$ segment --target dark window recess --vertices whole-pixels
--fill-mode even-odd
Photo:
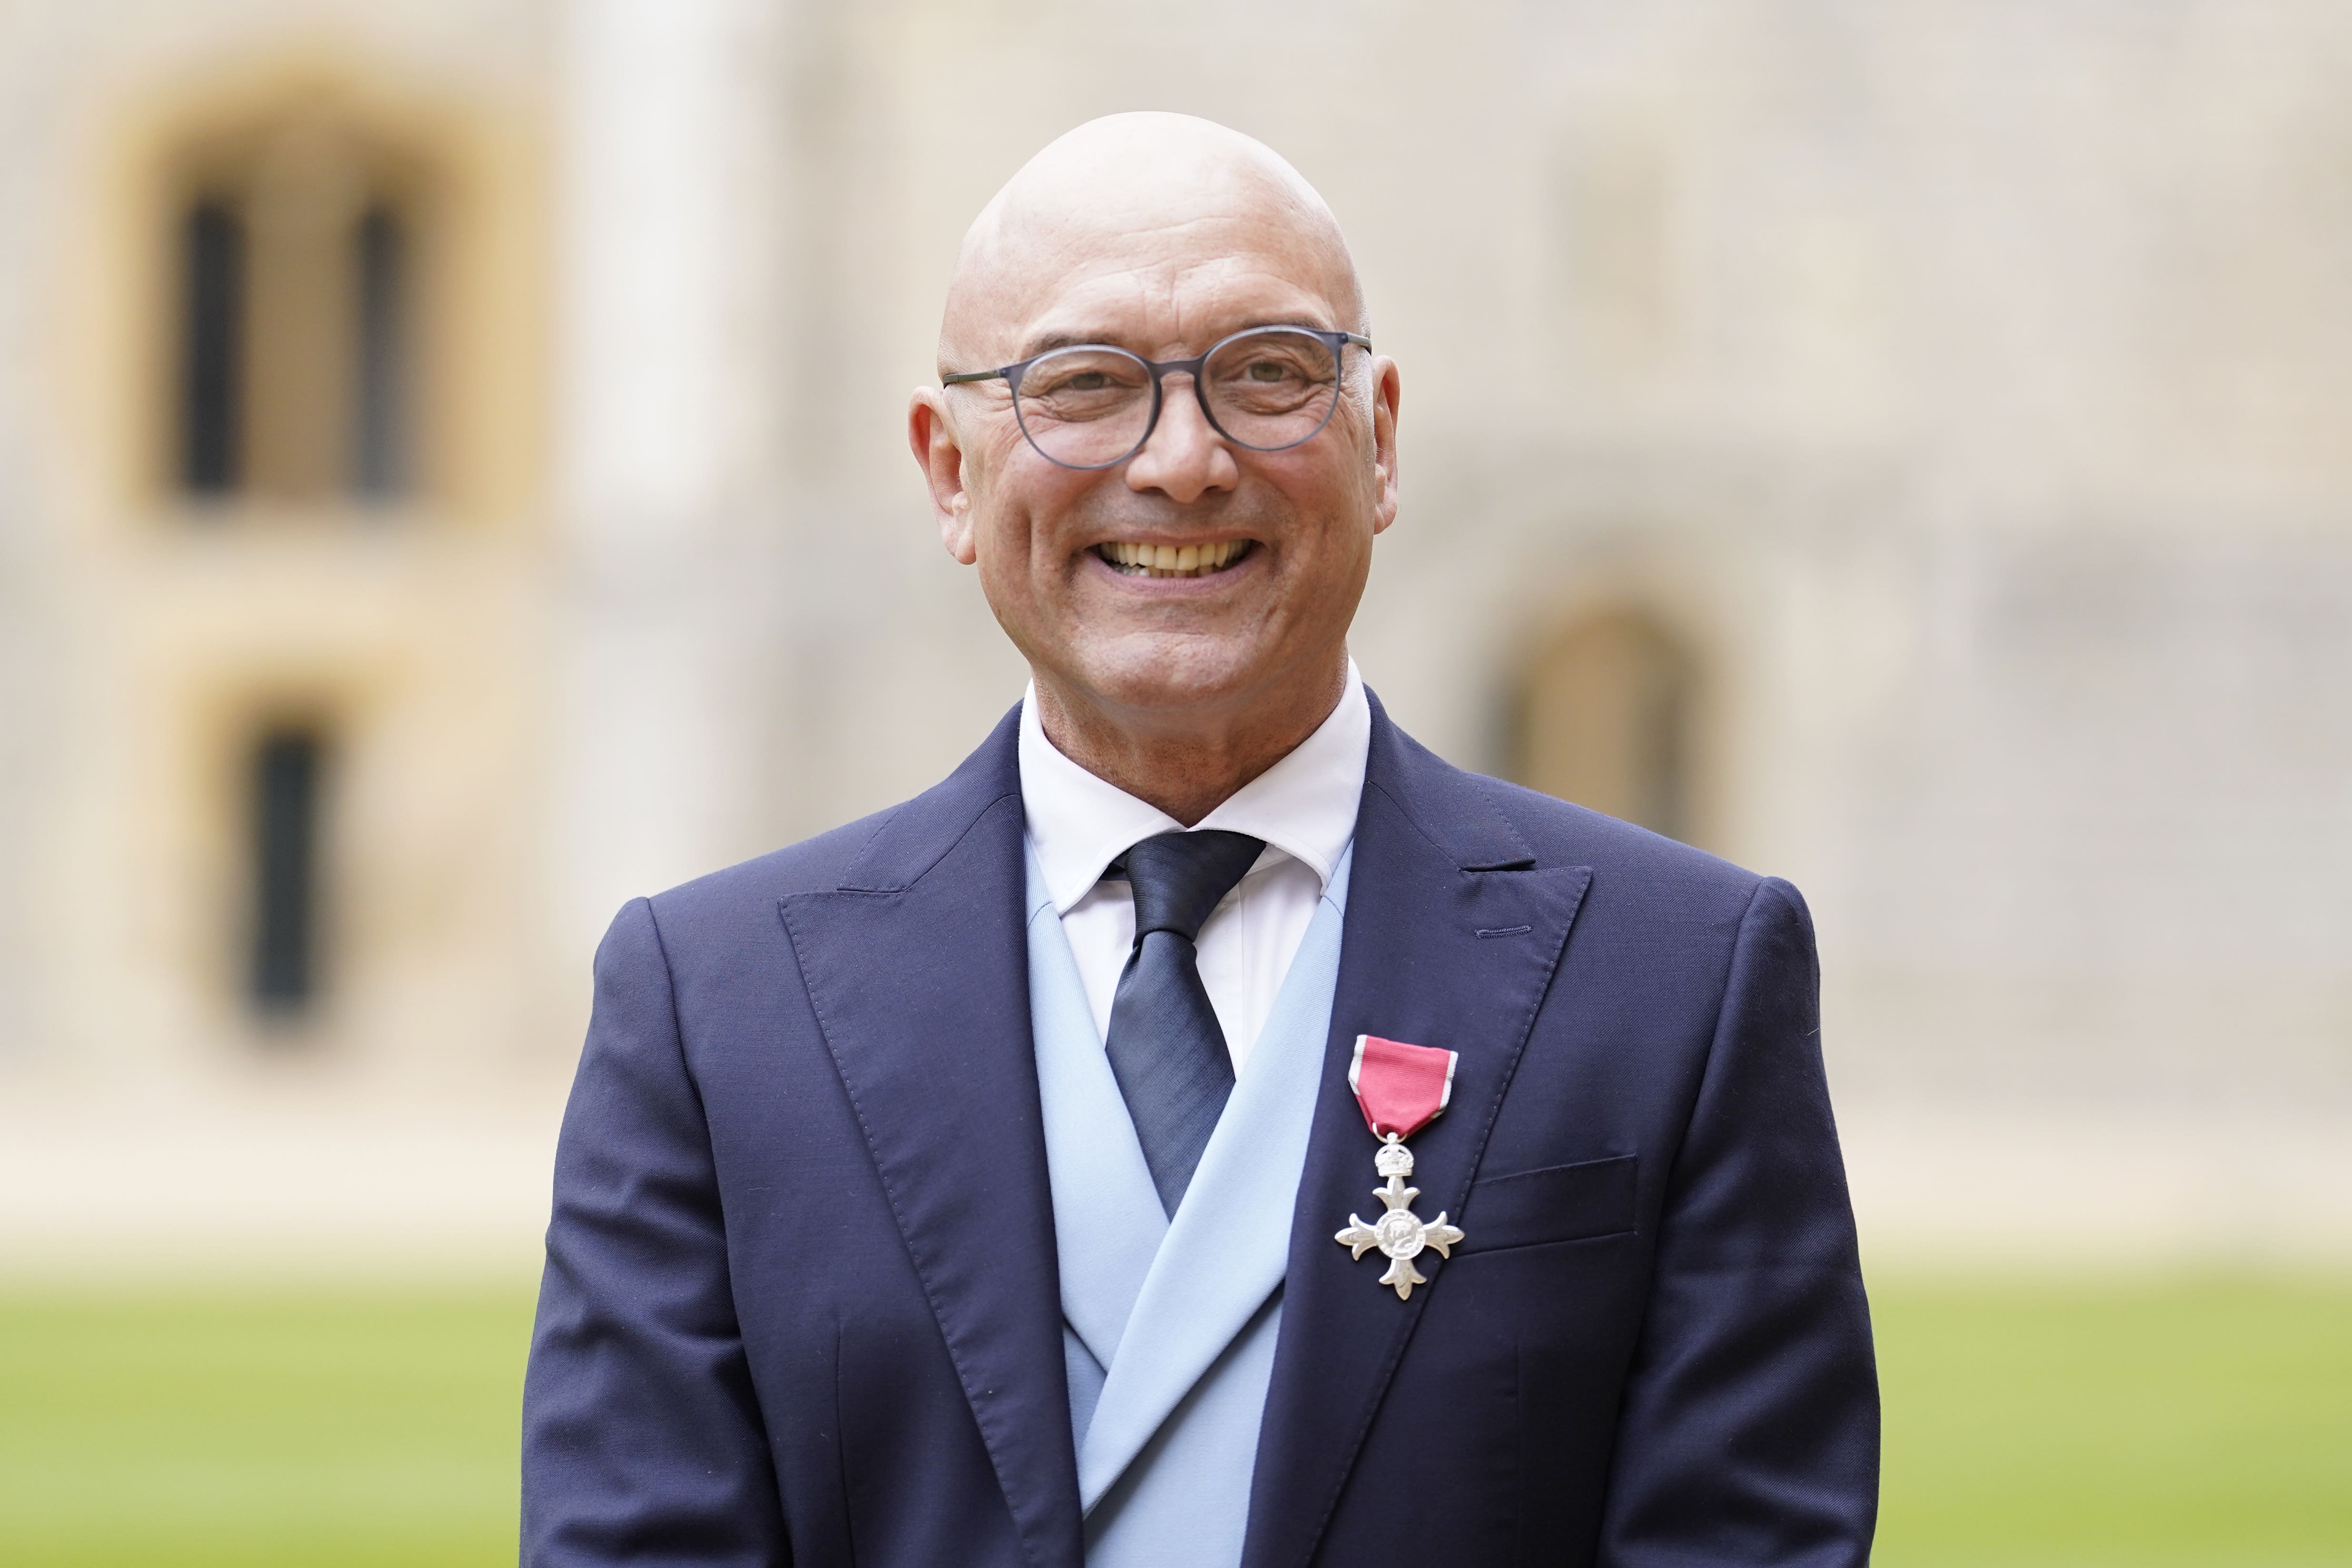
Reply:
[[[181,480],[190,491],[216,495],[233,490],[240,481],[239,452],[242,432],[242,335],[245,307],[246,242],[243,222],[225,203],[204,202],[187,215],[183,236],[183,377],[181,419]]]
[[[408,489],[407,371],[404,353],[408,313],[409,262],[407,236],[396,213],[378,206],[366,213],[356,231],[359,317],[357,377],[354,400],[354,486],[362,496],[394,497]]]
[[[255,749],[252,766],[253,923],[250,994],[257,1009],[283,1017],[301,1013],[313,1000],[318,987],[319,844],[324,749],[316,733],[283,730],[266,735]]]

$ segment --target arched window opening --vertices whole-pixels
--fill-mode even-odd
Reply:
[[[179,291],[183,367],[177,416],[182,488],[197,496],[252,495],[279,501],[320,503],[345,495],[377,500],[399,498],[414,488],[419,325],[417,179],[399,162],[314,114],[201,156],[201,193],[183,205]]]
[[[321,735],[311,728],[275,728],[259,738],[251,753],[248,778],[251,819],[249,998],[256,1011],[267,1019],[290,1021],[305,1016],[314,1005],[320,984],[320,841],[327,751]]]
[[[233,490],[239,482],[241,381],[245,258],[245,235],[242,218],[230,204],[215,196],[197,200],[182,224],[182,404],[181,478],[187,490],[206,496]]]
[[[373,497],[394,497],[405,489],[408,473],[405,362],[406,310],[410,283],[407,237],[400,214],[389,206],[376,205],[361,219],[356,235],[359,305],[354,483],[360,493]]]
[[[1695,730],[1698,691],[1698,666],[1686,648],[1652,616],[1636,610],[1614,609],[1585,616],[1543,647],[1528,669],[1521,689],[1517,738],[1517,777],[1529,786],[1681,840],[1696,836]]]

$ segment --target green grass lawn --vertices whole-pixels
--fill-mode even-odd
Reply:
[[[2215,1280],[2072,1285],[1885,1285],[1874,1291],[1887,1438],[1878,1563],[1890,1568],[2054,1568],[2064,1565],[2338,1568],[2352,1563],[2352,1281]]]
[[[0,1563],[16,1568],[471,1568],[515,1562],[517,1414],[531,1308],[526,1292],[477,1297],[112,1297],[0,1299]]]
[[[530,1303],[516,1293],[486,1296],[0,1297],[0,1563],[10,1568],[456,1568],[513,1563],[516,1409]],[[2258,1281],[1959,1285],[1915,1279],[1875,1289],[1887,1428],[1885,1505],[1878,1562],[1889,1568],[2059,1568],[2066,1564],[2282,1568],[2352,1565],[2352,1283]]]

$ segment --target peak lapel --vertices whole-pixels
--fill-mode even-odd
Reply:
[[[1393,727],[1375,700],[1371,747],[1356,836],[1339,976],[1285,1277],[1284,1312],[1254,1478],[1244,1568],[1303,1568],[1318,1544],[1360,1447],[1431,1291],[1444,1290],[1444,1261],[1426,1253],[1415,1261],[1430,1280],[1405,1301],[1378,1284],[1377,1257],[1358,1263],[1332,1237],[1349,1214],[1372,1204],[1374,1144],[1346,1082],[1355,1037],[1365,1032],[1459,1052],[1451,1106],[1412,1140],[1421,1215],[1460,1215],[1495,1116],[1548,986],[1590,875],[1583,868],[1545,868],[1488,801],[1485,786],[1429,753]]]
[[[1009,717],[951,778],[887,817],[834,891],[787,898],[781,908],[814,1007],[1031,1561],[1041,1568],[1076,1568],[1084,1551],[1062,1338],[1055,1233],[1031,1030],[1023,902],[1024,867],[1014,720]]]

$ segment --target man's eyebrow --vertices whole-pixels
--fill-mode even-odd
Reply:
[[[1029,341],[1016,357],[1020,360],[1028,360],[1056,349],[1087,344],[1103,343],[1107,341],[1099,336],[1090,336],[1066,331],[1047,333]]]
[[[1108,334],[1085,334],[1066,331],[1044,333],[1028,341],[1023,345],[1015,363],[1030,360],[1057,349],[1084,345],[1127,347]],[[1317,331],[1334,330],[1314,321],[1294,315],[1248,320],[1218,334],[1214,342],[1237,332],[1265,327],[1290,327]],[[1205,352],[1209,343],[1201,345]]]

